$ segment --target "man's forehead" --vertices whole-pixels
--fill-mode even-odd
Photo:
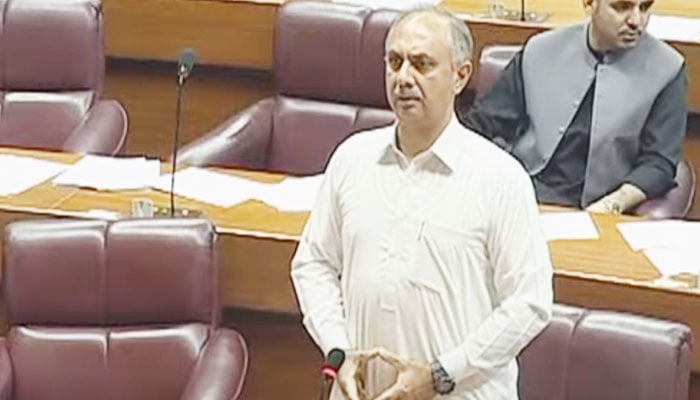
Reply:
[[[422,45],[426,45],[430,47],[436,46],[438,41],[444,41],[448,46],[447,27],[445,19],[435,14],[426,12],[410,16],[403,20],[393,30],[391,36],[387,38],[387,50],[398,50],[399,47],[422,47]]]
[[[654,3],[654,0],[597,0],[600,2],[604,4],[614,4],[629,5],[636,6],[644,4],[649,4]]]

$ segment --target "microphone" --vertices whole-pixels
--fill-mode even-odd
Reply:
[[[195,51],[191,48],[185,48],[181,53],[178,61],[177,82],[177,97],[176,108],[175,129],[173,137],[173,142],[171,162],[170,202],[170,208],[169,213],[170,217],[175,217],[175,176],[177,164],[177,151],[179,147],[179,139],[181,128],[182,103],[184,95],[184,86],[187,79],[191,73],[197,58]]]
[[[521,0],[520,19],[520,21],[524,22],[527,20],[526,17],[526,9],[525,0]]]
[[[325,400],[329,399],[333,381],[336,379],[338,371],[345,360],[345,351],[335,348],[329,352],[323,365],[321,371],[323,377],[322,386],[320,397],[320,400]]]
[[[178,61],[178,85],[182,86],[187,78],[188,78],[197,60],[196,52],[191,48],[187,47],[182,51]]]

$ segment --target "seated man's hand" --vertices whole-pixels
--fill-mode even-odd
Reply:
[[[346,399],[351,400],[366,400],[365,383],[365,374],[367,362],[378,355],[376,350],[353,350],[346,352],[346,357],[339,371],[336,379]]]
[[[378,396],[373,400],[428,400],[433,399],[436,395],[433,386],[431,371],[429,363],[421,363],[408,360],[404,360],[385,350],[379,349],[376,354],[384,361],[391,365],[396,369],[398,374],[395,383]]]
[[[596,213],[605,213],[618,214],[628,210],[634,207],[646,199],[645,193],[637,187],[626,182],[613,192],[601,198],[587,207],[585,211]]]

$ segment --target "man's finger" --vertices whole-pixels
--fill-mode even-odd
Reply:
[[[392,353],[384,349],[378,349],[377,354],[381,359],[397,369],[399,369],[404,366],[404,361],[399,358]]]
[[[403,394],[397,382],[395,383],[384,391],[374,398],[374,400],[399,400],[403,398],[402,395]]]
[[[338,382],[342,392],[347,400],[361,400],[358,391],[357,387],[354,380],[347,381],[343,379],[339,379]]]

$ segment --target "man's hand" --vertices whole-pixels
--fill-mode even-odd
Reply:
[[[586,208],[586,211],[596,213],[604,213],[619,214],[632,208],[647,199],[645,193],[637,187],[629,183],[625,183],[616,190],[593,203]]]
[[[344,395],[347,400],[366,400],[365,383],[365,377],[366,365],[369,360],[377,356],[376,350],[355,350],[346,352],[346,357],[338,373],[336,379]]]
[[[395,383],[373,400],[429,400],[437,396],[434,391],[430,367],[428,363],[422,363],[400,359],[393,354],[383,349],[379,349],[376,354],[384,361],[391,365],[396,369],[398,374]]]

